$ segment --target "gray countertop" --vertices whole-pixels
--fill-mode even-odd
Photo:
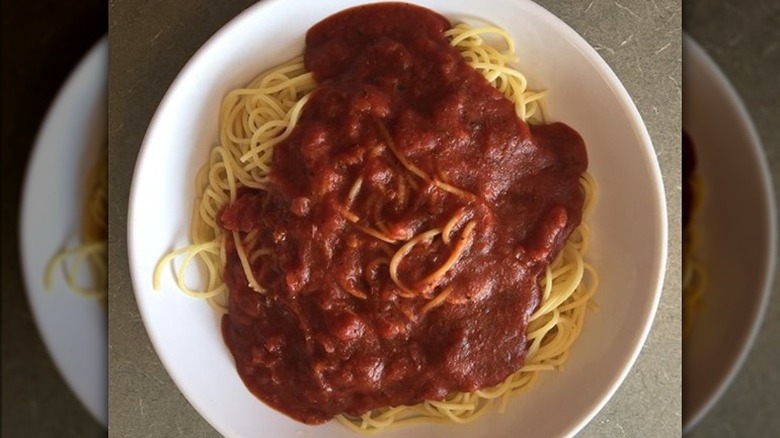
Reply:
[[[110,34],[109,125],[110,158],[109,177],[110,192],[109,269],[111,278],[109,294],[110,436],[212,437],[219,435],[188,403],[171,380],[154,351],[141,321],[134,297],[128,267],[126,236],[127,205],[134,163],[149,122],[163,95],[185,63],[216,31],[254,1],[213,2],[204,0],[169,0],[115,1],[109,3]],[[584,437],[623,436],[679,436],[681,412],[680,283],[680,211],[681,5],[679,0],[623,0],[619,2],[574,2],[546,0],[538,2],[564,20],[595,47],[617,74],[634,100],[649,130],[662,170],[669,208],[669,268],[657,316],[647,341],[635,365],[615,395],[579,436]]]
[[[30,307],[22,277],[19,242],[19,214],[23,180],[38,130],[50,105],[72,71],[91,47],[107,32],[106,16],[107,6],[102,0],[93,0],[67,3],[56,0],[38,0],[31,2],[2,2],[2,157],[0,161],[2,181],[2,238],[2,273],[0,277],[2,285],[2,436],[10,438],[21,437],[74,437],[89,438],[106,436],[106,430],[79,402],[48,353]]]
[[[708,53],[731,81],[751,116],[762,140],[774,182],[776,201],[780,192],[780,88],[777,81],[780,73],[780,3],[769,0],[751,2],[690,0],[685,3],[684,16],[684,28]],[[721,399],[699,425],[689,435],[695,438],[703,437],[780,436],[780,344],[780,283],[776,278],[764,321],[753,347],[740,371]]]

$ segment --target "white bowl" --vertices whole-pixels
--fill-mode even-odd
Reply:
[[[91,49],[70,76],[52,105],[38,134],[25,177],[20,216],[20,253],[27,294],[37,327],[54,362],[71,389],[92,415],[103,425],[107,425],[108,410],[107,321],[105,306],[98,301],[85,298],[72,291],[61,276],[54,278],[50,291],[44,286],[44,273],[49,261],[62,248],[78,242],[86,194],[84,190],[85,176],[95,163],[107,138],[107,102],[108,42],[105,37]]]
[[[758,135],[745,108],[732,86],[717,66],[694,40],[685,35],[683,41],[683,87],[685,102],[683,110],[683,128],[693,141],[697,159],[697,170],[703,182],[702,205],[695,215],[693,224],[699,229],[700,241],[695,249],[696,256],[706,272],[707,280],[701,308],[694,316],[690,334],[684,342],[683,382],[683,432],[690,431],[723,394],[744,361],[760,326],[770,296],[776,257],[775,243],[777,232],[776,213],[769,170]]]
[[[414,436],[436,437],[513,436],[521,427],[526,436],[565,436],[575,434],[600,410],[625,377],[643,345],[658,304],[666,259],[667,219],[661,176],[648,133],[629,95],[609,67],[583,39],[556,17],[530,1],[426,0],[418,2],[453,19],[477,16],[508,29],[517,43],[521,68],[527,75],[532,87],[550,90],[548,105],[553,118],[567,123],[579,131],[589,146],[590,170],[599,185],[599,199],[592,216],[593,242],[589,257],[603,280],[595,298],[600,310],[588,314],[584,331],[573,349],[565,371],[544,375],[530,393],[512,400],[506,413],[493,412],[470,425],[423,425],[386,432],[385,437]],[[140,311],[151,340],[166,369],[191,404],[222,434],[232,437],[255,437],[259,430],[272,437],[327,437],[352,436],[351,432],[335,422],[313,427],[300,424],[269,408],[249,393],[237,375],[232,358],[221,339],[218,318],[206,303],[193,300],[180,292],[169,278],[160,292],[152,290],[152,273],[159,258],[171,249],[186,245],[193,199],[195,174],[218,139],[218,110],[222,98],[229,90],[247,83],[253,76],[303,51],[304,31],[324,17],[365,0],[310,2],[303,0],[271,1],[250,7],[210,39],[187,64],[165,96],[147,132],[136,167],[129,206],[128,245],[131,274]]]

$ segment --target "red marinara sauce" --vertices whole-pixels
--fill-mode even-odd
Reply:
[[[465,61],[442,34],[451,24],[437,13],[409,4],[384,3],[344,10],[313,26],[306,35],[305,63],[318,82],[291,136],[275,148],[268,191],[246,189],[220,213],[223,229],[257,236],[255,245],[274,249],[252,262],[252,273],[267,290],[261,294],[250,288],[231,239],[226,239],[228,257],[223,276],[230,290],[229,311],[222,319],[222,332],[243,381],[256,396],[278,410],[304,423],[319,424],[340,413],[358,415],[378,407],[416,404],[427,399],[442,399],[452,391],[472,391],[500,383],[525,363],[527,319],[540,302],[539,277],[580,222],[584,196],[579,180],[588,163],[583,139],[563,123],[530,126],[518,119],[511,104]],[[458,216],[447,245],[439,235],[414,246],[396,268],[405,291],[390,278],[388,260],[409,238],[441,226]],[[428,279],[450,256],[460,241],[463,248],[454,265],[435,282]],[[449,287],[449,295],[439,306],[424,307]],[[445,191],[438,182],[460,189]],[[382,240],[366,230],[381,231]],[[420,171],[416,175],[403,161]]]

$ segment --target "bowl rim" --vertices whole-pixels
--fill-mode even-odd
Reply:
[[[63,165],[68,166],[73,163],[61,164],[51,162],[69,152],[67,148],[75,148],[77,154],[89,154],[99,146],[88,141],[80,144],[82,137],[107,132],[107,126],[100,116],[107,117],[107,108],[101,113],[99,104],[106,104],[108,73],[108,35],[103,35],[83,54],[57,91],[39,127],[30,152],[20,193],[17,242],[23,282],[34,324],[50,359],[69,389],[95,421],[106,427],[108,423],[108,382],[106,309],[102,304],[77,295],[65,286],[54,283],[51,290],[46,290],[43,284],[44,272],[37,268],[43,257],[49,259],[55,253],[41,254],[42,246],[48,246],[56,251],[66,242],[47,242],[41,238],[39,224],[31,224],[43,212],[35,208],[40,202],[41,185],[40,180],[41,174],[59,166],[53,177],[62,176],[67,171],[78,172],[77,168],[59,170]],[[73,230],[66,231],[60,230],[73,216],[78,223],[83,210],[79,207],[71,212],[57,211],[42,211],[51,214],[59,214],[57,224],[49,230],[63,231],[66,238],[73,238]],[[64,342],[64,336],[77,336],[82,329],[86,329],[88,334],[93,324],[105,328],[105,333],[95,333],[87,339],[79,339],[74,342]],[[57,294],[61,289],[74,296],[57,303],[49,293]],[[90,104],[89,113],[74,115],[73,105]],[[76,206],[82,203],[84,194],[68,192]],[[105,359],[100,365],[85,364],[85,359],[100,361],[101,357]],[[64,317],[74,318],[63,322]],[[91,163],[92,158],[82,160]]]
[[[653,232],[659,255],[653,258],[652,277],[655,283],[647,289],[648,312],[642,315],[646,320],[641,330],[637,330],[636,339],[626,351],[626,360],[620,371],[613,376],[608,386],[603,389],[598,400],[593,402],[593,406],[572,431],[572,434],[580,430],[598,414],[615,393],[633,367],[644,345],[653,324],[664,287],[668,256],[668,212],[663,178],[647,128],[633,100],[614,72],[604,60],[581,36],[558,17],[535,3],[523,0],[528,7],[538,8],[559,24],[561,33],[573,42],[578,49],[593,52],[595,57],[588,55],[587,59],[596,65],[600,75],[615,93],[622,112],[635,123],[635,133],[638,141],[642,146],[641,152],[654,178],[648,183],[652,185],[654,204],[658,207],[655,212]],[[172,95],[183,76],[190,75],[193,65],[201,63],[204,55],[219,37],[227,33],[232,24],[259,8],[267,7],[280,1],[272,0],[251,7],[234,17],[201,46],[183,67],[161,100],[151,121],[139,151],[137,163],[142,163],[145,154],[149,152],[149,142],[154,130],[160,129],[160,114],[162,109],[171,105]],[[128,249],[130,270],[131,274],[139,269],[136,265],[132,253],[137,251],[134,247],[134,227],[131,223],[136,213],[134,205],[138,187],[135,172],[128,205]],[[173,381],[179,386],[180,381],[172,373],[165,355],[160,353],[157,347],[162,345],[152,330],[148,330],[148,320],[144,317],[143,321],[158,357]],[[202,407],[182,391],[189,402],[215,429],[222,431]],[[135,275],[130,275],[136,292],[140,285]],[[140,314],[144,316],[143,305],[139,302]]]
[[[764,255],[767,265],[762,275],[760,297],[748,331],[736,357],[704,403],[694,408],[694,412],[689,416],[683,415],[683,435],[691,432],[706,416],[722,397],[742,368],[761,329],[771,296],[777,267],[777,239],[778,235],[777,210],[771,173],[760,136],[744,103],[733,85],[725,74],[699,43],[687,33],[683,31],[683,62],[691,62],[690,59],[695,59],[695,63],[700,63],[718,86],[718,90],[728,102],[739,118],[739,124],[746,132],[748,139],[748,149],[756,159],[761,183],[762,200],[767,207],[768,241],[767,249]]]

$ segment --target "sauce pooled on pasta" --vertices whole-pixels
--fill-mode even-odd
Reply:
[[[587,165],[585,146],[577,132],[562,123],[531,126],[518,119],[513,106],[464,60],[443,34],[451,25],[444,17],[418,6],[386,3],[347,9],[313,26],[306,35],[305,63],[318,83],[291,136],[275,147],[268,191],[245,189],[219,215],[225,231],[254,232],[261,246],[273,250],[252,262],[252,272],[266,291],[260,294],[250,288],[231,238],[226,240],[228,258],[223,277],[230,290],[229,311],[222,319],[223,336],[246,386],[267,404],[300,421],[311,424],[323,423],[338,413],[357,415],[378,407],[416,404],[427,399],[440,400],[453,391],[472,391],[500,383],[525,363],[527,319],[541,301],[538,279],[580,222],[584,196],[579,180]],[[396,265],[397,281],[390,276],[390,258],[411,239],[429,230]],[[442,230],[450,222],[446,243]]]

